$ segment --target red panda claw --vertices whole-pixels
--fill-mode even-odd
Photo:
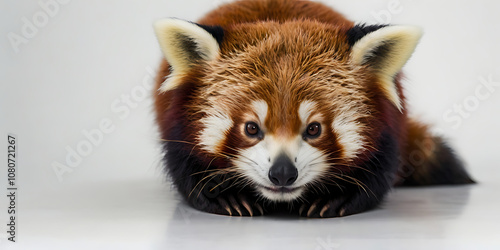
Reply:
[[[251,217],[253,217],[253,211],[251,207],[248,203],[244,196],[241,196],[240,194],[239,198],[241,202],[241,203],[245,208],[248,212]]]
[[[346,209],[344,208],[342,208],[339,213],[340,218],[341,217],[345,215]]]
[[[239,205],[235,198],[234,197],[230,195],[228,198],[229,198],[229,201],[232,207],[238,212],[239,216],[242,216],[241,210]]]
[[[264,212],[261,206],[257,203],[254,204],[254,205],[257,209],[258,211],[259,209],[260,215],[264,215]]]
[[[320,201],[319,199],[317,200],[312,204],[307,213],[307,217],[311,217],[312,213],[315,211],[316,207]]]
[[[319,214],[320,217],[324,217],[325,212],[330,208],[330,204],[328,203],[324,205]]]
[[[301,217],[306,207],[306,204],[303,204],[299,209],[299,214]]]
[[[232,214],[229,204],[223,199],[219,197],[217,199],[220,205],[227,211],[229,216],[232,216]]]

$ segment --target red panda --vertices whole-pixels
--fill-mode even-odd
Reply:
[[[205,212],[236,216],[263,215],[281,209],[306,217],[338,217],[362,212],[376,207],[394,185],[424,185],[473,183],[460,161],[442,139],[431,134],[427,126],[408,117],[401,82],[401,69],[413,52],[421,36],[420,28],[409,26],[372,25],[355,24],[327,6],[315,2],[291,0],[261,0],[257,1],[238,1],[218,7],[196,23],[170,18],[157,21],[153,26],[164,56],[156,81],[155,110],[163,144],[165,168],[179,191],[192,207]]]

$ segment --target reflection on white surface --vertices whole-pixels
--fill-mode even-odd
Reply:
[[[500,247],[498,237],[500,230],[499,220],[500,202],[497,193],[500,185],[496,183],[484,183],[476,185],[451,187],[401,188],[394,189],[380,208],[364,213],[341,218],[319,219],[308,219],[285,214],[279,214],[257,217],[232,217],[209,214],[192,209],[179,199],[175,191],[157,179],[82,184],[60,192],[32,197],[23,204],[20,216],[19,242],[14,245],[2,242],[2,249],[87,249],[95,247],[103,249],[259,249],[419,249],[423,247],[430,249],[494,249]]]

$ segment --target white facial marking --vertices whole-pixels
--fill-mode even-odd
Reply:
[[[266,102],[262,100],[258,100],[260,101],[253,101],[252,104],[251,104],[258,117],[260,124],[263,125],[268,112],[268,106]]]
[[[271,135],[266,137],[265,136],[264,140],[266,143],[268,152],[271,159],[271,161],[273,161],[283,152],[290,156],[293,152],[294,150],[287,147],[293,146],[291,144],[291,143],[286,142],[279,139]]]
[[[273,163],[268,161],[269,157],[269,153],[265,141],[262,141],[252,147],[239,151],[238,157],[234,159],[235,166],[245,175],[256,183],[260,185],[267,186],[271,186],[270,182],[267,177],[268,176],[268,172],[272,164]]]
[[[254,146],[246,149],[239,152],[240,157],[234,160],[235,165],[248,179],[252,180],[260,194],[267,199],[275,201],[290,201],[299,198],[305,190],[305,185],[314,181],[321,177],[328,168],[326,161],[326,156],[320,151],[307,143],[303,142],[302,137],[298,135],[294,139],[286,141],[276,139],[272,136],[268,136],[263,140]],[[298,178],[295,183],[287,187],[293,190],[289,192],[280,192],[272,191],[276,186],[270,181],[268,176],[270,168],[272,167],[274,160],[281,152],[285,152],[296,167],[298,172]]]
[[[323,174],[328,168],[327,159],[325,155],[321,151],[305,142],[298,152],[296,166],[298,170],[298,178],[295,184],[298,185],[304,185],[320,178]]]
[[[285,192],[280,193],[274,192],[265,188],[259,187],[261,194],[265,197],[270,200],[277,201],[291,201],[296,199],[301,196],[304,190],[304,188],[303,187],[297,188],[297,189],[290,192],[283,193]]]
[[[309,100],[305,100],[300,104],[298,112],[299,114],[299,116],[303,124],[306,124],[312,112],[317,106],[316,102],[314,102]]]
[[[361,129],[361,125],[354,120],[357,116],[355,111],[345,111],[338,114],[334,119],[332,123],[332,128],[336,133],[338,137],[340,144],[344,147],[343,158],[354,158],[358,152],[363,146],[363,138],[360,133]]]
[[[225,138],[228,131],[232,128],[233,124],[232,120],[228,115],[224,113],[219,111],[209,115],[201,120],[204,128],[199,134],[198,137],[200,143],[203,149],[213,153],[217,153],[217,148],[221,145]]]
[[[304,187],[293,185],[289,188],[298,188],[290,192],[278,192],[272,191],[268,188],[278,188],[268,179],[269,171],[278,155],[284,151],[293,160],[297,154],[297,152],[301,142],[296,140],[290,141],[286,141],[278,140],[271,135],[267,135],[261,142],[249,148],[240,151],[238,155],[240,156],[233,161],[236,167],[239,168],[239,172],[243,173],[246,177],[252,180],[260,194],[267,199],[275,201],[289,201],[297,198],[302,194]]]

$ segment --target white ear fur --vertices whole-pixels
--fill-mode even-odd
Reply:
[[[189,71],[193,64],[199,61],[209,61],[215,59],[219,52],[219,45],[216,39],[207,31],[196,24],[181,20],[169,18],[154,22],[154,29],[162,51],[167,61],[173,70],[170,75],[160,88],[160,92],[164,92],[176,88],[179,84],[180,77]]]
[[[351,57],[354,63],[360,65],[368,65],[374,69],[382,84],[382,88],[387,96],[396,106],[401,112],[402,108],[401,100],[398,95],[396,87],[394,83],[394,78],[412,54],[422,34],[421,28],[412,26],[387,26],[367,34],[353,45]]]

